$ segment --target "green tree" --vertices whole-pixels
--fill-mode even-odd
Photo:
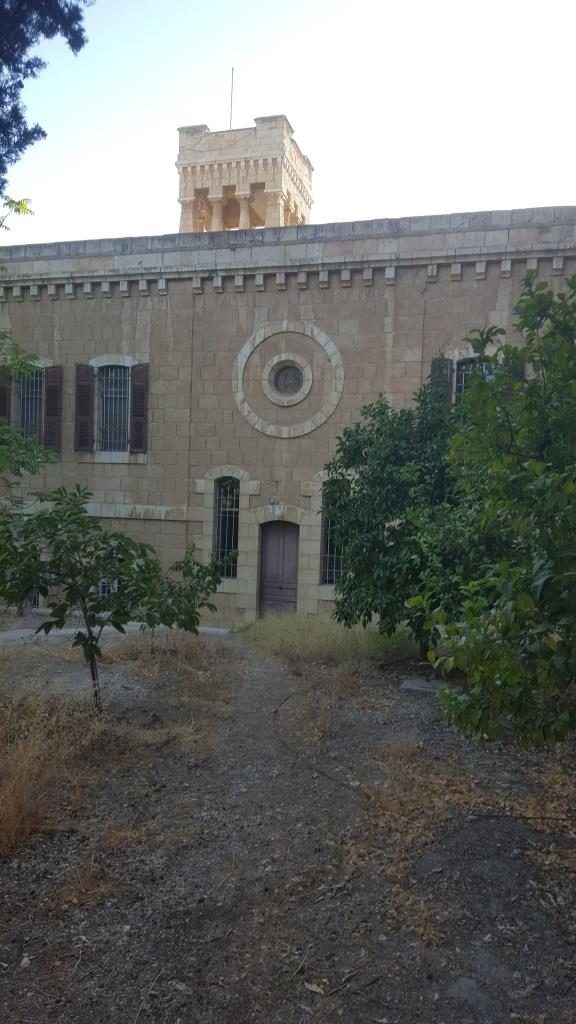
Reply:
[[[449,458],[455,490],[463,502],[472,502],[477,512],[478,535],[491,533],[491,550],[462,589],[462,614],[455,618],[445,609],[447,655],[439,661],[446,670],[456,666],[466,674],[469,684],[462,692],[447,692],[445,703],[450,721],[479,738],[493,738],[512,733],[521,744],[536,745],[560,741],[576,729],[576,278],[567,281],[567,291],[557,294],[529,276],[517,307],[517,343],[509,346],[494,327],[478,333],[472,340],[483,372],[475,374],[465,396],[465,419],[452,440]]]
[[[433,643],[436,630],[427,613],[431,590],[438,590],[434,601],[449,600],[454,575],[458,576],[467,551],[467,524],[462,521],[453,537],[446,526],[453,499],[451,482],[447,470],[447,451],[455,420],[443,388],[429,383],[418,391],[414,408],[393,410],[383,398],[363,409],[361,422],[345,430],[339,440],[336,456],[328,466],[328,476],[324,492],[324,512],[332,523],[336,542],[343,547],[343,574],[337,585],[335,618],[346,625],[367,624],[376,616],[381,631],[389,635],[405,621],[423,650]],[[408,600],[426,592],[428,603],[407,605]]]
[[[123,534],[106,531],[98,520],[88,515],[85,507],[90,493],[78,487],[72,492],[60,488],[39,497],[39,509],[28,514],[12,510],[0,519],[0,596],[9,604],[20,604],[33,589],[46,598],[50,614],[37,631],[47,633],[64,627],[69,616],[78,610],[83,625],[75,632],[72,643],[82,648],[91,675],[94,707],[98,713],[102,710],[98,673],[101,634],[108,627],[123,633],[128,622],[135,619],[150,628],[166,626],[197,633],[202,609],[215,610],[210,600],[220,580],[220,566],[214,562],[204,565],[197,562],[191,548],[167,575],[163,570],[154,549]]]
[[[21,96],[25,81],[36,77],[47,65],[38,55],[31,56],[30,51],[42,40],[63,36],[74,54],[78,53],[86,41],[83,23],[83,8],[88,0],[76,3],[65,0],[0,0],[0,197],[5,193],[7,169],[19,159],[28,147],[46,135],[40,125],[28,125]]]

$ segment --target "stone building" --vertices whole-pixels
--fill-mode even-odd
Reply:
[[[308,224],[312,205],[311,186],[312,166],[308,158],[303,155],[293,137],[293,129],[285,116],[255,118],[255,127],[211,133],[205,125],[179,128],[180,143],[177,164],[180,182],[181,232],[197,232]]]
[[[25,484],[23,490],[82,483],[92,491],[91,511],[111,526],[157,546],[166,564],[180,558],[187,544],[194,543],[203,557],[238,550],[221,586],[215,622],[227,624],[251,619],[266,610],[330,613],[340,561],[321,511],[324,468],[344,427],[358,419],[362,406],[383,393],[396,408],[409,403],[439,353],[453,360],[455,389],[471,354],[462,340],[470,330],[494,323],[512,331],[514,305],[527,269],[560,288],[566,276],[576,273],[576,208],[554,208],[319,225],[301,225],[12,247],[1,249],[0,324],[39,360],[35,377],[0,388],[0,417],[41,438],[59,452],[59,461]]]

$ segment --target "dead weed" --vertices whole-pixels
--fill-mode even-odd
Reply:
[[[235,675],[227,652],[216,645],[207,643],[202,637],[180,631],[163,631],[159,633],[142,633],[136,636],[129,636],[104,647],[102,661],[104,665],[123,665],[143,677],[158,683],[174,683],[176,696],[182,701],[188,698],[227,703],[230,701]]]
[[[82,865],[70,875],[69,880],[62,885],[57,894],[57,904],[63,909],[70,905],[77,906],[88,906],[92,905],[116,892],[118,887],[116,882],[110,878],[96,865],[95,854],[91,853],[86,859]]]
[[[372,662],[400,659],[414,655],[415,649],[408,637],[400,631],[392,638],[383,637],[375,627],[348,629],[330,619],[304,615],[267,615],[241,630],[250,642],[262,652],[281,658],[295,671],[305,671],[312,663],[340,667],[357,667]]]
[[[102,848],[106,853],[110,853],[127,846],[139,846],[146,845],[150,842],[151,836],[150,829],[144,826],[138,827],[120,823],[110,823],[106,828],[102,838]]]
[[[31,836],[46,826],[69,781],[69,771],[73,756],[93,740],[93,723],[79,704],[51,699],[20,697],[0,702],[0,854],[11,854],[28,841]]]

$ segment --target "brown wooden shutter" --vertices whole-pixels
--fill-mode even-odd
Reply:
[[[84,452],[92,452],[94,443],[94,404],[95,376],[93,368],[88,365],[77,364],[76,369],[75,423],[75,451]]]
[[[0,370],[0,424],[9,425],[11,417],[11,376],[7,370]]]
[[[44,374],[45,385],[44,400],[44,443],[45,447],[57,452],[61,452],[62,398],[63,392],[63,370],[61,366],[46,367]]]
[[[432,359],[431,368],[430,381],[433,389],[442,394],[446,401],[451,402],[452,396],[453,361],[443,356],[439,356]]]
[[[131,368],[130,424],[130,453],[145,453],[147,449],[148,421],[148,404],[149,370],[148,364],[138,364]]]

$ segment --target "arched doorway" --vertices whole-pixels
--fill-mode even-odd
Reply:
[[[297,583],[298,569],[299,527],[293,523],[272,521],[261,526],[260,537],[260,573],[259,606],[260,616],[271,612],[279,614],[294,613],[297,609]]]

